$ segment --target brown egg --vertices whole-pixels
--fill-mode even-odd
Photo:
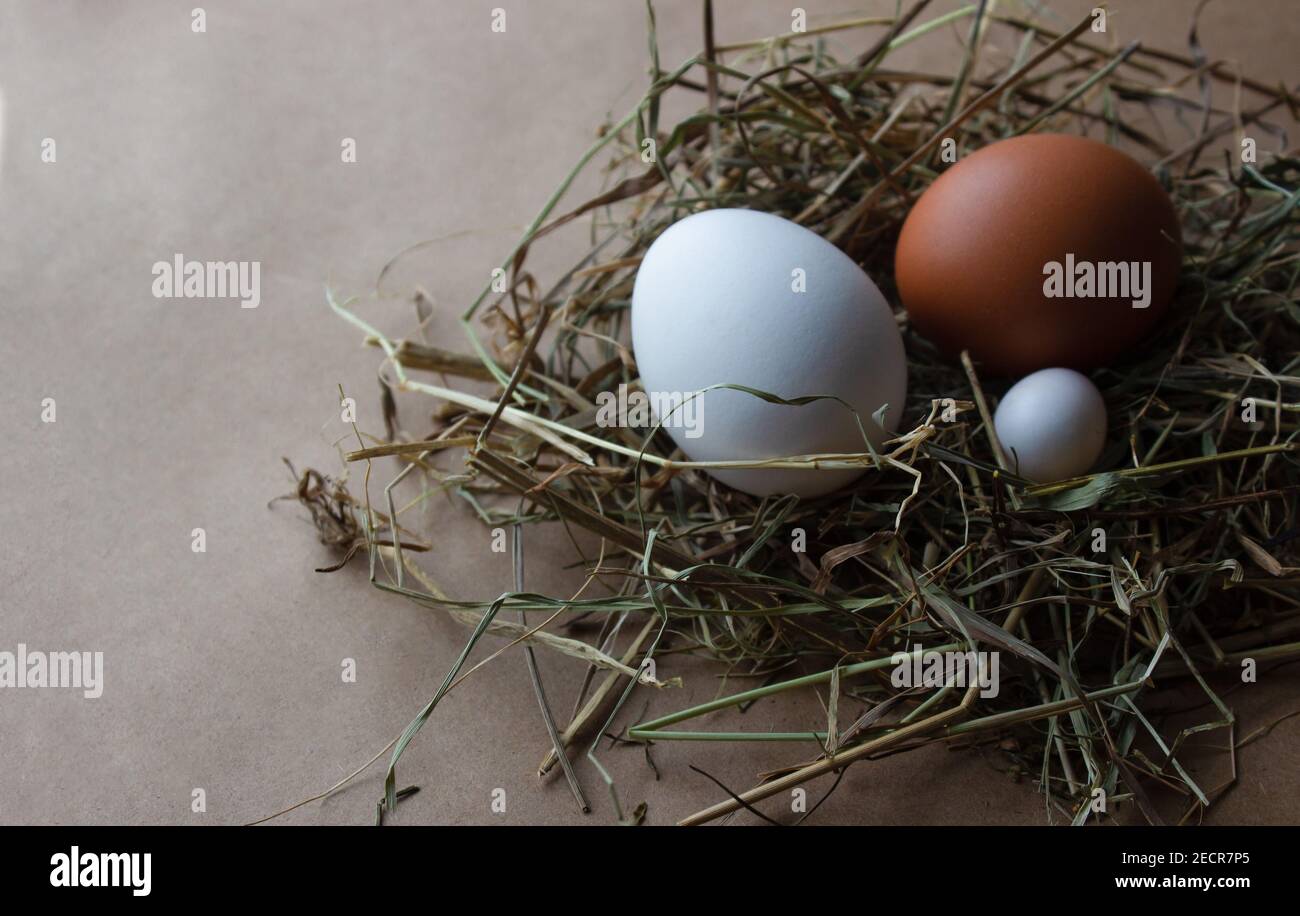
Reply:
[[[994,374],[1021,375],[1051,366],[1085,370],[1108,365],[1152,330],[1167,309],[1178,281],[1182,238],[1173,204],[1156,179],[1133,158],[1100,142],[1062,134],[1034,134],[1000,141],[969,155],[943,173],[919,199],[905,221],[896,251],[895,270],[900,296],[914,328],[951,358],[967,348],[978,365]]]

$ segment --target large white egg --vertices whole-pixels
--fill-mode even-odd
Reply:
[[[853,406],[875,448],[888,436],[871,418],[886,403],[885,429],[894,430],[902,410],[907,380],[903,345],[891,309],[871,279],[845,254],[812,231],[777,216],[749,210],[721,209],[691,215],[668,228],[647,250],[634,283],[631,336],[642,383],[653,405],[718,384],[738,384],[790,399],[815,395],[834,396]],[[703,393],[694,429],[689,428],[688,405],[668,415],[665,428],[687,456],[698,461],[768,458],[821,453],[864,453],[867,449],[851,411],[829,399],[798,406],[772,404],[740,390],[720,389]],[[806,497],[822,495],[853,481],[863,470],[743,469],[713,472],[718,480],[754,495],[793,493]]]
[[[1006,394],[995,411],[994,426],[1013,471],[1032,481],[1045,483],[1083,475],[1095,464],[1104,447],[1107,430],[1107,415],[1103,398],[1094,384],[1079,372],[1065,368],[1048,368],[1033,373],[1018,381]]]

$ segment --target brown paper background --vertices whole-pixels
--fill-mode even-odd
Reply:
[[[467,230],[420,255],[414,277],[441,303],[433,336],[459,347],[454,318],[585,148],[605,113],[620,115],[641,95],[647,62],[641,2],[305,2],[233,0],[207,4],[207,34],[191,33],[188,2],[7,0],[0,4],[0,378],[5,461],[0,508],[0,648],[104,651],[106,692],[93,702],[72,691],[0,690],[0,823],[238,823],[262,816],[332,785],[395,737],[436,688],[466,637],[460,625],[369,588],[361,564],[327,578],[311,570],[331,560],[293,505],[265,506],[291,486],[280,456],[335,471],[338,382],[359,400],[362,425],[380,431],[374,352],[324,306],[324,284],[364,294],[385,262],[408,244]],[[595,811],[579,816],[562,780],[533,775],[547,742],[517,649],[454,691],[404,757],[399,782],[423,787],[390,818],[397,823],[610,823],[610,798],[591,765],[577,764]],[[1045,806],[1029,782],[1013,783],[996,754],[932,748],[852,767],[816,823],[1045,823]],[[809,757],[807,747],[660,742],[652,753],[663,778],[656,781],[637,748],[603,750],[626,808],[646,800],[649,823],[666,824],[722,796],[690,763],[742,790],[763,770]],[[1296,4],[1213,2],[1202,16],[1201,38],[1214,57],[1239,60],[1258,78],[1295,84]],[[1240,784],[1212,814],[1214,823],[1296,823],[1300,718],[1242,750]],[[435,499],[423,520],[441,524],[425,564],[454,595],[495,595],[511,586],[508,558],[488,551],[485,532],[460,505]],[[151,265],[178,252],[200,260],[255,259],[262,263],[262,306],[243,311],[231,300],[157,300],[150,295]],[[1117,36],[1184,50],[1192,0],[1114,3]],[[283,823],[369,823],[382,788],[382,765],[344,791],[283,818]],[[1232,695],[1244,734],[1296,707],[1299,684],[1292,667]],[[791,4],[718,2],[720,43],[787,30]],[[657,3],[662,61],[671,67],[701,46],[698,3]],[[660,669],[687,678],[683,690],[631,700],[628,716],[701,702],[720,691],[715,669],[694,665]],[[714,718],[717,728],[805,724],[821,707],[812,694]],[[529,588],[564,590],[574,579],[557,568],[568,556],[559,544],[529,544]],[[812,25],[893,11],[892,1],[806,4]],[[918,67],[951,69],[965,26],[906,52]],[[567,714],[581,667],[541,654],[555,708]],[[388,331],[405,328],[410,313],[390,303],[366,311]],[[554,250],[529,262],[544,277],[573,251]],[[1064,26],[1093,4],[1048,3]],[[340,164],[340,138],[357,138],[359,163]],[[342,658],[357,659],[359,683],[340,684]],[[489,32],[492,7],[507,8],[507,33]],[[43,397],[57,398],[57,424],[39,422]],[[206,528],[207,554],[190,552],[190,530]],[[39,161],[42,138],[57,140],[58,163]],[[507,814],[490,812],[490,792],[506,789]],[[206,790],[208,813],[190,812],[193,788]],[[836,39],[857,48],[873,30]]]

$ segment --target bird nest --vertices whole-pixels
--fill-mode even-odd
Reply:
[[[605,781],[620,820],[636,820],[600,759],[599,736],[617,731],[625,742],[790,740],[795,762],[685,820],[706,822],[859,761],[933,744],[989,744],[1038,781],[1051,820],[1079,824],[1131,814],[1155,822],[1195,820],[1233,784],[1241,743],[1229,693],[1300,655],[1297,432],[1300,309],[1297,305],[1300,167],[1281,127],[1296,115],[1292,97],[1207,57],[1193,33],[1187,55],[1116,43],[1092,16],[1063,31],[973,5],[927,20],[923,1],[899,17],[842,22],[738,45],[716,46],[706,8],[705,51],[671,70],[660,66],[650,12],[651,87],[624,117],[609,121],[460,318],[466,344],[428,343],[429,299],[416,294],[416,325],[402,338],[379,332],[367,297],[329,300],[382,354],[385,430],[356,430],[345,476],[309,478],[297,492],[344,555],[367,555],[375,586],[466,622],[472,634],[439,690],[391,747],[384,812],[399,799],[394,771],[404,748],[459,679],[482,636],[503,636],[527,654],[552,745],[541,771],[560,766],[585,809],[584,778]],[[1110,411],[1109,447],[1093,475],[1037,486],[1010,473],[991,432],[990,410],[1007,383],[983,379],[971,360],[946,361],[897,314],[908,356],[909,392],[898,436],[861,454],[795,455],[761,461],[691,462],[658,426],[609,428],[596,422],[598,396],[639,381],[628,333],[630,297],[641,256],[666,226],[701,209],[739,206],[781,215],[820,234],[860,264],[894,303],[893,247],[909,207],[943,169],[938,147],[950,137],[963,155],[1003,138],[1040,131],[1086,134],[1124,148],[1151,167],[1177,206],[1186,247],[1175,301],[1156,335],[1118,363],[1092,373]],[[464,503],[488,529],[514,533],[516,587],[504,594],[451,597],[438,583],[438,556],[406,513],[436,492]],[[716,483],[708,467],[865,468],[856,484],[819,499],[754,497]],[[638,722],[628,698],[647,690],[669,699],[680,654],[699,653],[760,686]],[[576,594],[546,595],[524,590],[521,531],[529,526],[570,543],[586,579]],[[708,731],[711,713],[779,693],[820,689],[826,712],[793,733],[754,720],[748,732]],[[900,685],[894,674],[924,649],[999,662],[996,696],[952,675]],[[570,719],[555,718],[533,661],[533,652],[560,651],[590,666]],[[956,33],[965,49],[947,75],[890,67],[902,48]],[[591,245],[569,269],[543,279],[528,269],[532,246],[563,229]],[[1212,784],[1194,776],[1186,758],[1212,729],[1231,775]],[[659,120],[663,101],[688,96],[697,112],[670,126]],[[594,173],[604,190],[576,206],[565,192]],[[830,38],[862,47],[848,62],[831,56]],[[393,495],[414,482],[420,494],[399,507]],[[1171,718],[1171,694],[1193,712]],[[364,495],[348,493],[364,470]],[[433,410],[398,406],[423,398]]]

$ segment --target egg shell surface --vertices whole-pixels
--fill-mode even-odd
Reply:
[[[1084,375],[1068,368],[1048,368],[1028,375],[1011,387],[998,405],[994,418],[994,427],[1013,471],[1034,482],[1045,483],[1087,474],[1103,452],[1107,431],[1107,414],[1104,400],[1095,385]]]
[[[687,394],[718,384],[742,385],[789,399],[813,395],[837,397],[856,409],[874,447],[882,443],[887,433],[872,421],[872,415],[886,403],[885,427],[892,431],[900,418],[906,390],[904,347],[891,309],[871,279],[843,252],[810,230],[775,215],[750,210],[722,209],[696,213],[673,224],[650,246],[638,270],[632,300],[632,335],[635,357],[644,390],[654,395]],[[664,427],[688,458],[700,461],[770,458],[809,454],[866,452],[863,435],[851,412],[832,399],[796,406],[770,403],[743,391],[717,388],[700,395],[697,436],[670,415]],[[860,469],[738,469],[710,471],[722,483],[756,495],[794,493],[806,497],[821,495],[846,485],[862,473]]]
[[[989,374],[1015,376],[1055,365],[1083,370],[1109,365],[1154,329],[1167,310],[1177,283],[1182,251],[1178,216],[1167,194],[1152,174],[1129,155],[1095,140],[1062,134],[1033,134],[999,141],[966,156],[949,168],[924,192],[906,218],[895,252],[895,272],[900,297],[914,328],[951,359],[967,348],[976,364]],[[1046,295],[1044,267],[1053,262],[1065,269],[1067,256],[1092,264],[1149,263],[1148,306],[1135,309],[1134,297]]]

